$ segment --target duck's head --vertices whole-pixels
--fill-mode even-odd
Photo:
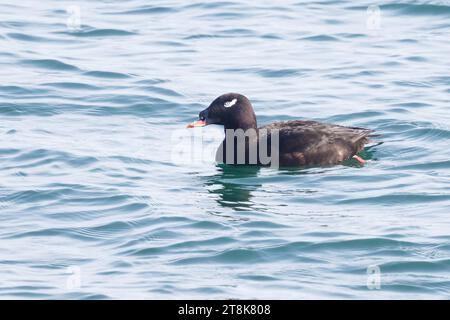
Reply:
[[[246,130],[251,128],[256,130],[257,126],[256,117],[252,106],[249,100],[243,95],[235,93],[228,93],[220,96],[211,103],[209,107],[199,113],[199,120],[192,123],[187,126],[189,128],[206,126],[212,124],[223,125],[225,129],[241,129]]]

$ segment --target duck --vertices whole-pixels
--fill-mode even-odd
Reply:
[[[276,162],[280,166],[320,166],[335,165],[350,159],[355,159],[362,165],[367,162],[359,155],[374,134],[374,130],[358,127],[345,126],[311,120],[298,120],[280,121],[258,127],[254,109],[249,99],[242,94],[234,93],[227,93],[218,97],[205,109],[200,112],[197,120],[188,124],[186,128],[194,128],[212,125],[220,125],[224,127],[225,137],[216,153],[216,162],[232,165],[271,165]],[[265,148],[267,156],[261,156],[261,150]],[[278,155],[275,162],[274,155]]]

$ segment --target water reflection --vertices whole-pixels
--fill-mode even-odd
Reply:
[[[231,208],[235,210],[244,210],[252,207],[253,203],[251,200],[252,196],[252,192],[261,187],[261,184],[257,182],[257,179],[251,179],[257,177],[261,167],[257,166],[234,166],[221,164],[217,165],[218,171],[215,175],[211,176],[206,183],[209,193],[218,195],[217,200],[219,206]]]
[[[342,166],[337,165],[322,167],[282,167],[278,169],[265,168],[260,166],[251,166],[216,164],[217,172],[213,175],[209,177],[205,184],[210,194],[217,195],[215,198],[220,207],[231,208],[237,211],[252,209],[257,209],[261,210],[261,206],[255,204],[252,200],[255,191],[270,179],[275,179],[281,176],[293,176],[322,174],[331,170],[343,170]],[[297,195],[315,193],[318,191],[308,188],[300,188],[296,185],[291,188],[284,185],[282,190],[278,190],[275,192],[284,193],[289,196],[293,193]],[[367,160],[376,160],[374,145],[367,147],[360,153],[363,158]],[[362,167],[357,160],[351,159],[342,163],[343,166],[350,167]],[[274,170],[274,174],[260,176],[260,170]]]

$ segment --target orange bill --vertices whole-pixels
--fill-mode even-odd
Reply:
[[[199,120],[194,122],[193,122],[187,125],[187,128],[189,128],[202,127],[206,125],[206,121],[204,120]]]

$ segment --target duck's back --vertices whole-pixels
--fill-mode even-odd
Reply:
[[[272,143],[276,140],[271,137],[276,129],[279,136],[279,161],[280,165],[288,166],[307,165],[325,165],[336,164],[350,158],[360,152],[368,141],[370,135],[373,131],[367,129],[355,127],[349,127],[312,121],[293,120],[293,121],[276,122],[259,128],[261,134],[260,140],[266,131]]]

